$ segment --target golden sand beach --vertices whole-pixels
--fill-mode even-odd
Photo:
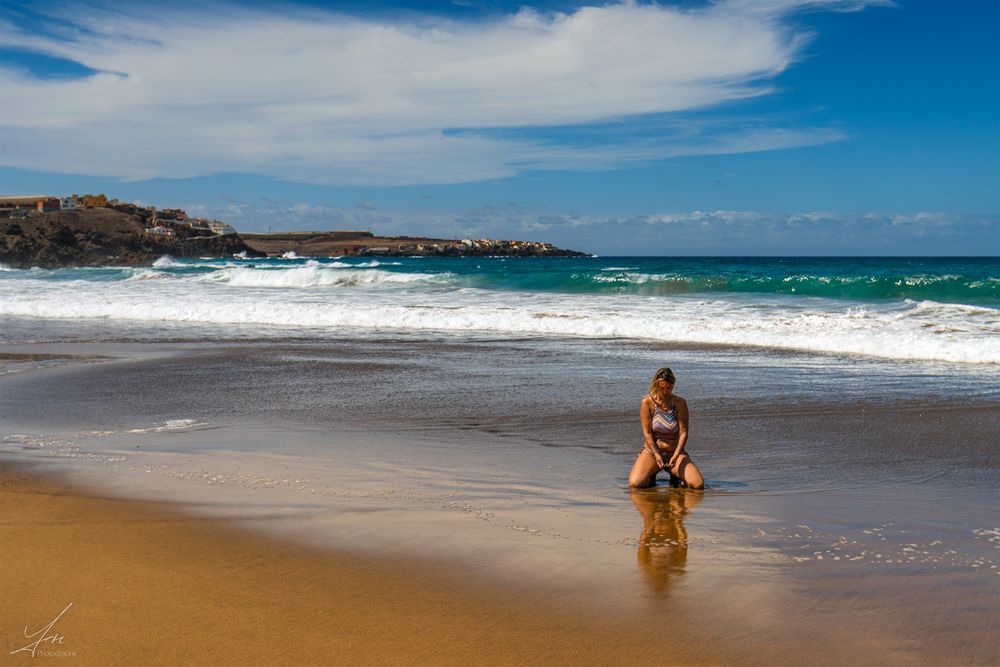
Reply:
[[[222,521],[192,518],[155,504],[111,498],[4,466],[0,475],[2,518],[0,629],[7,660],[24,663],[34,647],[37,657],[65,655],[76,664],[107,665],[170,664],[634,664],[648,630],[624,618],[618,623],[559,607],[559,603],[468,585],[416,564],[345,556],[291,545],[229,527]],[[687,664],[721,664],[721,656],[676,650],[671,658]],[[38,632],[65,610],[49,631]]]

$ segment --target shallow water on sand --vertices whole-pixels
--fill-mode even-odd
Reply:
[[[207,343],[7,346],[27,354],[126,356],[126,360],[48,367],[4,377],[0,413],[4,456],[59,470],[115,493],[184,503],[185,511],[215,514],[313,545],[445,564],[452,575],[489,585],[519,586],[574,606],[612,614],[683,613],[703,629],[684,641],[738,642],[779,660],[814,654],[843,659],[845,648],[870,646],[889,662],[919,662],[931,656],[995,662],[992,622],[1000,608],[1000,533],[995,518],[1000,461],[996,446],[1000,391],[991,378],[946,365],[889,364],[853,359],[717,349],[666,349],[604,341],[468,340],[385,337],[379,340],[277,341],[216,345]],[[639,444],[638,403],[653,368],[671,364],[692,407],[691,451],[709,484],[704,494],[667,486],[630,494],[624,480]]]

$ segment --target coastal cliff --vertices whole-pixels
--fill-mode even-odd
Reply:
[[[126,265],[147,265],[164,255],[179,257],[229,257],[236,253],[246,253],[247,257],[264,256],[250,247],[237,235],[207,236],[190,229],[176,229],[173,235],[147,233],[141,216],[104,208],[93,208],[44,213],[26,218],[0,220],[0,263],[15,268],[55,268],[79,266]]]

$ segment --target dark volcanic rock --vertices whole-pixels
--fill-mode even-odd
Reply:
[[[245,244],[239,236],[195,236],[192,230],[179,226],[176,237],[144,233],[141,217],[107,209],[83,209],[76,211],[62,211],[33,216],[27,219],[0,220],[0,262],[15,268],[117,265],[148,265],[164,254],[179,257],[226,257],[243,252],[250,256],[264,256]]]

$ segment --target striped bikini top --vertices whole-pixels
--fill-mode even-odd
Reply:
[[[679,424],[676,412],[676,404],[672,403],[666,412],[654,403],[654,411],[652,419],[652,431],[662,433],[668,435],[676,435],[679,431]]]

